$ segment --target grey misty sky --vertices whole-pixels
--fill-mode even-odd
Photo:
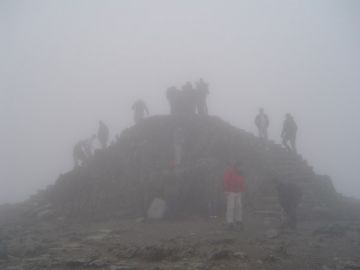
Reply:
[[[76,142],[96,132],[98,120],[102,119],[109,125],[113,136],[132,124],[131,104],[140,96],[146,101],[152,114],[163,114],[169,112],[164,93],[167,86],[178,85],[203,77],[210,84],[211,95],[209,99],[210,112],[239,127],[255,133],[253,121],[259,107],[264,107],[271,120],[270,137],[278,142],[284,114],[291,111],[299,125],[298,141],[301,154],[314,166],[317,172],[331,175],[338,190],[348,195],[360,197],[360,184],[358,173],[360,150],[359,142],[360,60],[359,1],[333,1],[329,0],[299,1],[282,0],[276,1],[211,1],[207,0],[187,1],[154,0],[150,1],[94,1],[90,0],[38,1],[1,0],[0,5],[0,131],[2,138],[0,157],[0,203],[18,201],[54,182],[60,173],[68,171],[72,166],[72,148]]]

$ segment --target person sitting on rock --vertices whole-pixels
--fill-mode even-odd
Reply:
[[[197,103],[196,101],[197,106],[197,110],[199,115],[208,115],[208,109],[206,99],[209,94],[209,88],[207,83],[202,80],[204,79],[200,79],[197,83],[196,81],[196,87]]]
[[[108,146],[107,145],[109,137],[109,130],[107,126],[105,125],[103,121],[99,121],[99,125],[98,130],[97,137],[99,141],[101,148],[104,149]]]
[[[296,140],[297,126],[292,116],[288,113],[287,115],[286,113],[286,117],[283,124],[283,129],[281,135],[283,144],[288,151],[294,151],[292,152],[296,153]],[[288,144],[289,141],[291,146],[291,148]]]
[[[227,198],[226,209],[226,222],[228,229],[243,229],[243,222],[242,199],[242,193],[244,190],[244,179],[242,171],[239,163],[235,162],[228,167],[225,171],[224,176],[224,187],[226,194]]]
[[[263,108],[260,108],[259,112],[255,119],[255,125],[257,126],[259,135],[259,138],[267,140],[268,139],[268,135],[267,131],[269,126],[269,119],[267,115],[264,112]]]
[[[134,118],[135,124],[137,124],[144,119],[145,115],[145,114],[149,115],[149,111],[146,105],[142,99],[138,99],[133,105],[132,108],[134,112]]]
[[[297,208],[301,201],[302,197],[302,192],[298,186],[295,183],[291,182],[280,181],[277,179],[273,179],[276,189],[278,197],[279,203],[282,209],[286,219],[284,226],[292,229],[296,229],[297,225]]]

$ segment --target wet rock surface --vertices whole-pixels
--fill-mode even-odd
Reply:
[[[28,224],[24,232],[18,231],[9,236],[6,242],[8,246],[8,258],[0,258],[0,268],[5,270],[16,269],[57,269],[61,270],[74,269],[107,269],[111,270],[120,269],[240,269],[267,269],[359,269],[360,261],[358,254],[360,243],[349,238],[347,234],[342,234],[332,237],[317,233],[320,228],[326,228],[330,225],[319,222],[301,222],[297,231],[289,231],[278,228],[270,228],[265,225],[261,225],[255,217],[247,217],[247,229],[241,232],[227,231],[224,227],[221,219],[198,218],[174,221],[161,221],[150,223],[139,223],[134,220],[116,220],[109,222],[102,222],[89,225],[85,223],[51,224],[39,227],[38,223]],[[277,238],[270,238],[263,233],[272,229],[277,230]],[[360,234],[356,229],[360,222],[353,222],[350,228],[355,228],[354,233]],[[106,237],[90,238],[100,232],[106,233]],[[350,226],[343,222],[337,222],[334,226]],[[36,241],[32,240],[31,235],[36,235]]]

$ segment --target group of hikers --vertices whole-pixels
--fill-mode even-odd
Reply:
[[[285,119],[283,123],[282,134],[281,132],[282,143],[287,150],[296,153],[296,143],[297,125],[292,115],[288,113],[285,115]],[[255,118],[255,124],[258,130],[259,138],[266,140],[268,139],[268,133],[269,123],[270,125],[269,117],[265,113],[263,108],[259,108],[259,112]]]
[[[244,181],[243,171],[239,162],[234,162],[225,170],[224,177],[224,189],[226,193],[226,224],[229,229],[243,230],[243,225],[242,194],[244,191]],[[302,195],[301,189],[293,182],[285,181],[273,178],[272,181],[276,189],[279,203],[283,211],[284,220],[283,225],[289,228],[295,229],[297,225],[297,207],[301,201]],[[286,149],[290,152],[296,153],[296,141],[297,125],[292,115],[287,113],[284,120],[281,135],[282,143]],[[268,130],[270,123],[269,118],[261,107],[255,118],[255,124],[258,130],[258,137],[264,141],[268,140]]]
[[[209,86],[203,79],[199,79],[195,84],[195,88],[190,82],[185,83],[179,90],[176,86],[169,87],[166,91],[166,97],[169,103],[171,115],[175,117],[184,117],[195,114],[202,115],[208,115],[208,109],[206,100],[209,93]],[[244,179],[242,167],[239,162],[232,162],[225,171],[224,176],[224,189],[226,193],[226,224],[229,229],[237,229],[241,230],[243,226],[242,195],[244,191]],[[287,219],[285,223],[289,228],[296,228],[296,210],[298,205],[301,200],[301,191],[294,183],[281,181],[277,179],[273,179],[273,183],[276,188],[280,204]],[[108,144],[109,134],[109,128],[100,120],[97,135],[93,135],[88,139],[82,140],[75,145],[73,153],[75,166],[83,165],[93,157],[93,144],[96,138],[102,150],[106,148]],[[297,126],[292,115],[288,113],[285,117],[281,135],[283,146],[290,152],[296,153],[296,140]],[[270,123],[269,118],[261,107],[255,118],[255,124],[258,130],[258,135],[265,143],[268,139],[268,130]],[[183,150],[182,145],[184,140],[183,129],[180,127],[174,129],[174,165],[176,166],[181,164]],[[138,99],[132,106],[135,124],[139,124],[149,113],[148,107],[142,99]]]
[[[179,89],[174,86],[167,88],[166,96],[170,105],[170,109],[171,115],[182,115],[193,114],[197,113],[200,115],[208,115],[208,109],[206,100],[209,93],[209,87],[207,83],[203,79],[200,79],[195,83],[195,87],[189,82],[186,83]]]
[[[74,164],[76,168],[87,163],[92,158],[94,150],[94,143],[95,139],[98,139],[98,142],[101,148],[104,149],[107,147],[109,138],[109,129],[103,121],[99,121],[99,123],[98,130],[96,136],[95,134],[93,135],[89,138],[82,140],[75,144],[73,151]]]

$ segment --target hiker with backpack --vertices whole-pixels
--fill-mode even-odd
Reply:
[[[279,202],[286,220],[283,225],[287,228],[296,229],[297,225],[297,208],[301,201],[302,197],[302,192],[298,186],[295,183],[287,181],[281,181],[277,179],[273,179],[277,193]]]
[[[288,113],[287,112],[283,125],[283,129],[281,135],[283,144],[288,151],[296,153],[297,152],[296,147],[296,139],[297,129],[297,125],[292,115]],[[289,147],[288,142],[290,142],[290,146]]]

